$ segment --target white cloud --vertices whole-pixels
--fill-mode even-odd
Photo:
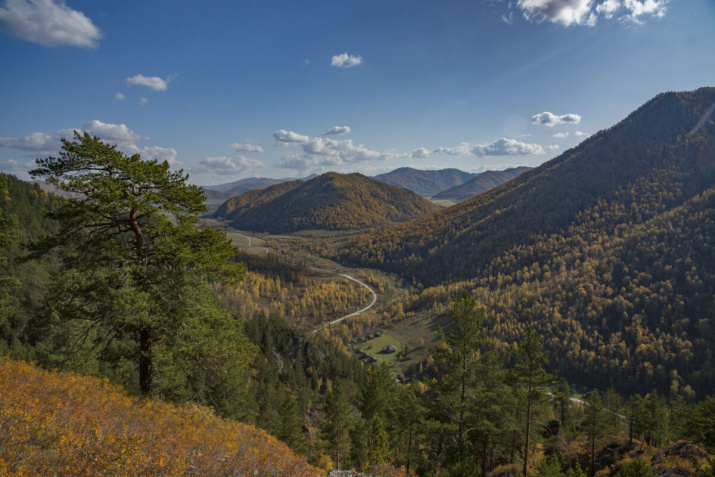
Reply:
[[[459,146],[452,148],[444,147],[440,147],[434,150],[431,154],[439,155],[462,156],[471,154],[471,151],[473,147],[470,143],[463,142]]]
[[[335,126],[326,131],[321,134],[323,136],[330,135],[334,135],[345,134],[350,132],[350,127],[346,126]]]
[[[427,149],[423,147],[421,147],[412,152],[411,157],[414,158],[425,158],[430,156],[431,152]]]
[[[558,23],[568,26],[573,24],[593,26],[596,22],[596,16],[591,10],[592,4],[592,0],[518,0],[517,6],[522,9],[524,15],[528,20],[543,21]]]
[[[618,11],[621,7],[621,0],[605,0],[604,2],[596,6],[596,12],[605,16],[605,18],[609,19],[613,17],[616,11]]]
[[[73,130],[65,130],[54,133],[45,133],[37,132],[20,138],[4,137],[0,137],[0,146],[15,149],[26,151],[47,152],[55,152],[59,150],[61,146],[60,137],[66,137],[71,138],[73,134]]]
[[[143,148],[138,152],[144,160],[150,160],[155,159],[159,162],[163,162],[166,161],[171,167],[183,164],[177,160],[177,151],[173,148],[167,148],[156,146],[148,146]]]
[[[577,114],[556,115],[552,113],[548,112],[544,112],[533,116],[532,121],[533,124],[537,124],[544,125],[548,127],[552,127],[556,125],[563,124],[578,124],[581,120],[581,116]]]
[[[140,74],[135,75],[135,76],[128,78],[124,82],[126,86],[131,87],[143,87],[151,89],[157,91],[166,91],[168,87],[168,84],[172,77],[168,77],[167,79],[163,79],[159,77],[147,77]]]
[[[104,122],[97,120],[93,120],[86,123],[82,129],[94,136],[99,136],[102,140],[112,144],[117,144],[120,148],[125,147],[136,147],[135,143],[138,141],[148,140],[149,138],[136,133],[123,124],[118,125]]]
[[[563,138],[568,137],[569,133],[567,132],[561,132],[553,135],[554,138]]]
[[[545,149],[549,151],[555,151],[560,149],[560,146],[558,145],[550,145],[545,148]]]
[[[360,144],[355,144],[351,139],[337,140],[325,137],[310,137],[301,135],[291,131],[280,130],[273,134],[277,144],[284,146],[301,146],[302,153],[285,155],[279,162],[279,167],[302,170],[324,167],[333,167],[347,164],[366,163],[394,158],[396,154],[389,152],[382,152],[371,150]]]
[[[579,137],[586,136],[589,134],[580,131],[576,131],[575,133],[574,131],[574,135]]]
[[[136,143],[140,141],[146,141],[150,139],[131,130],[124,124],[118,124],[106,123],[99,120],[91,120],[83,125],[82,129],[65,129],[50,133],[43,133],[37,132],[20,138],[0,137],[0,146],[26,151],[31,151],[38,154],[57,154],[61,149],[61,138],[72,140],[75,132],[86,132],[93,136],[97,136],[103,141],[112,145],[116,144],[119,150],[127,154],[139,154],[145,159],[156,159],[161,162],[166,161],[172,166],[182,164],[177,159],[177,153],[175,149],[156,146],[145,146],[140,148]]]
[[[48,47],[67,46],[75,46],[96,49],[99,45],[98,41],[102,36],[101,31],[81,12],[71,9],[61,0],[5,0],[4,7],[0,7],[0,19],[6,26],[9,33],[22,39]]]
[[[205,171],[213,172],[214,174],[231,176],[240,174],[244,172],[248,169],[259,167],[263,165],[261,162],[244,156],[226,157],[228,156],[221,156],[219,157],[207,157],[199,162],[200,164]]]
[[[244,144],[234,143],[230,146],[238,152],[256,152],[263,153],[266,151],[262,147],[254,145],[248,144]]]
[[[0,163],[0,171],[14,175],[21,179],[26,180],[30,178],[28,173],[35,165],[34,161],[21,162],[13,159],[9,159]]]
[[[146,106],[148,103],[149,102],[147,98],[141,97],[140,96],[139,103],[137,103],[141,106]]]
[[[666,6],[669,0],[645,0],[641,1],[635,0],[624,0],[624,7],[628,10],[628,14],[624,18],[639,24],[644,22],[639,18],[645,15],[652,15],[658,18],[664,17],[667,9]]]
[[[310,137],[298,134],[292,131],[280,130],[274,132],[274,137],[276,141],[276,145],[286,147],[293,145],[300,144],[304,144],[310,141]]]
[[[350,55],[346,52],[339,55],[333,56],[331,60],[331,66],[343,68],[347,68],[357,66],[361,64],[363,60],[360,55]]]
[[[544,153],[544,148],[537,144],[530,144],[510,139],[503,138],[488,144],[474,146],[471,152],[476,156],[495,156],[518,155],[536,155]]]
[[[122,100],[126,99],[126,96],[120,92],[116,92],[114,96],[116,100]]]
[[[662,18],[666,14],[668,0],[533,0],[518,0],[517,7],[521,9],[524,16],[527,20],[539,22],[547,21],[568,26],[572,25],[593,26],[597,23],[599,17],[610,19],[615,18],[640,24],[644,23],[642,17],[651,16]]]

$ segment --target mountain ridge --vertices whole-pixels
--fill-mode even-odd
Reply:
[[[251,191],[243,195],[232,198],[221,206],[213,217],[226,220],[237,229],[259,232],[283,233],[306,229],[344,230],[379,226],[403,221],[439,210],[438,206],[410,191],[377,181],[360,174],[343,174],[329,172],[309,180],[278,184],[259,191]]]

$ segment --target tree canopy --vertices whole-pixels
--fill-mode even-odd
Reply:
[[[144,395],[157,391],[180,394],[223,408],[218,400],[218,389],[227,394],[227,383],[241,379],[255,351],[242,334],[242,324],[219,306],[204,284],[206,279],[235,284],[245,275],[245,266],[234,261],[235,251],[221,231],[196,228],[199,213],[206,210],[201,188],[187,183],[188,175],[171,171],[168,163],[142,159],[138,154],[126,156],[114,146],[103,143],[99,138],[76,133],[73,141],[63,140],[61,155],[37,160],[37,167],[30,174],[78,196],[62,202],[48,214],[62,225],[58,232],[41,238],[30,245],[30,258],[47,256],[52,250],[58,252],[61,274],[53,283],[46,301],[49,328],[59,342],[66,343],[61,354],[47,357],[66,367],[88,367],[88,357],[114,356],[106,362],[118,363],[117,354],[138,366],[139,386]]]

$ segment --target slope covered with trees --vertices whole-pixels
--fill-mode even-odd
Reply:
[[[407,167],[403,167],[387,173],[374,176],[376,180],[410,190],[424,197],[431,197],[446,189],[460,185],[473,178],[475,174],[466,172],[453,168],[437,170],[420,170]]]
[[[693,92],[661,94],[612,128],[595,135],[576,148],[502,186],[444,211],[357,239],[341,252],[340,260],[394,271],[419,284],[435,286],[415,294],[403,307],[406,311],[448,302],[451,290],[470,289],[476,298],[495,313],[491,334],[502,344],[514,343],[530,325],[545,337],[553,353],[552,366],[563,375],[601,385],[615,384],[624,392],[644,391],[653,386],[665,393],[704,394],[715,390],[713,369],[715,262],[712,245],[715,234],[715,124],[711,115],[715,89],[707,88]],[[439,285],[452,282],[452,288]]]
[[[226,220],[236,229],[273,233],[284,233],[307,229],[345,230],[372,227],[401,222],[436,211],[439,207],[410,191],[374,180],[360,174],[341,174],[330,172],[304,182],[295,182],[279,184],[260,191],[253,191],[231,199],[218,210],[214,217]]]
[[[508,169],[501,171],[487,171],[476,176],[464,183],[442,191],[435,195],[432,199],[448,199],[460,202],[469,199],[500,185],[516,177],[530,169],[529,167],[518,167]]]

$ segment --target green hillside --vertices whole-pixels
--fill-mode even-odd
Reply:
[[[360,174],[341,174],[330,172],[305,182],[297,181],[275,185],[261,191],[252,191],[231,199],[219,208],[214,217],[226,219],[234,228],[258,232],[285,233],[308,229],[345,230],[379,226],[401,222],[439,210],[439,207],[412,192],[371,179]]]
[[[340,252],[339,261],[387,269],[425,286],[454,283],[429,289],[411,298],[406,310],[449,299],[449,294],[466,287],[493,313],[490,331],[495,340],[508,345],[519,339],[530,325],[543,335],[552,352],[552,367],[567,377],[600,385],[612,384],[624,391],[641,391],[655,387],[665,392],[709,393],[715,389],[715,365],[711,348],[715,340],[715,248],[715,123],[708,115],[715,100],[715,88],[705,88],[694,92],[661,94],[612,128],[601,132],[570,151],[504,185],[458,205],[398,227],[359,237]]]

